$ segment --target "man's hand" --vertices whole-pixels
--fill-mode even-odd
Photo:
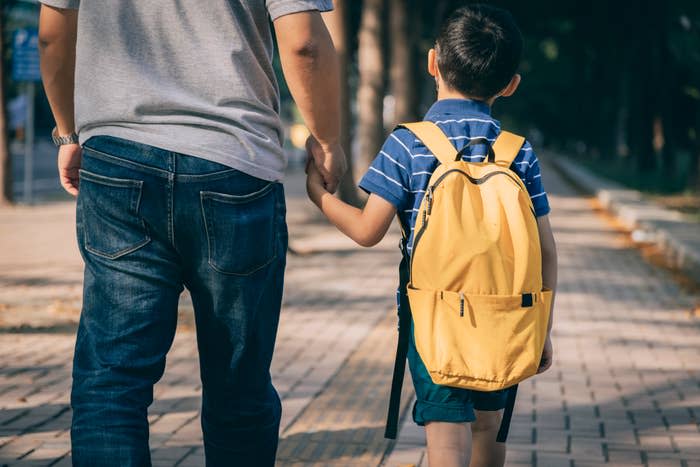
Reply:
[[[336,191],[341,178],[347,169],[347,164],[344,152],[338,142],[330,146],[323,146],[311,135],[307,140],[306,145],[308,157],[313,160],[315,167],[318,171],[323,179],[325,189],[332,194]]]
[[[539,367],[537,371],[537,374],[543,373],[551,367],[553,360],[553,348],[550,335],[548,334],[545,342],[543,350]]]
[[[69,193],[74,196],[77,196],[79,188],[79,170],[81,166],[82,148],[77,144],[69,144],[67,145],[60,145],[58,153],[58,169],[61,186]]]

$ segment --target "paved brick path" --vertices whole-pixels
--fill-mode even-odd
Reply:
[[[522,386],[510,440],[509,465],[568,466],[607,465],[700,465],[700,436],[696,417],[700,415],[700,327],[686,315],[692,299],[678,290],[666,274],[647,265],[593,210],[587,200],[578,197],[554,174],[548,172],[547,185],[553,195],[553,221],[560,250],[561,273],[555,338],[556,360],[553,370]],[[299,179],[290,181],[290,232],[297,255],[290,255],[285,301],[272,375],[284,402],[279,465],[378,465],[383,459],[387,465],[425,464],[422,431],[407,421],[395,450],[387,457],[391,444],[381,439],[394,347],[393,294],[396,278],[396,232],[374,250],[360,250],[324,224],[301,198]],[[80,300],[80,261],[74,248],[71,205],[56,205],[0,211],[0,390],[0,465],[70,465],[68,428],[71,413],[67,405],[74,323]],[[150,414],[154,465],[203,466],[198,414],[200,393],[189,302],[184,295],[180,327]],[[406,388],[403,406],[410,404],[411,392]]]

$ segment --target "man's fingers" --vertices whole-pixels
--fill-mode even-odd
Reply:
[[[339,179],[346,173],[347,169],[347,162],[345,158],[340,156],[339,160],[333,170],[335,176]]]
[[[73,184],[70,180],[65,180],[67,181],[62,181],[62,186],[65,190],[66,191],[73,196],[77,196],[78,194],[78,189],[77,185]]]
[[[337,190],[339,183],[339,181],[337,177],[331,176],[329,177],[324,177],[325,186],[326,190],[332,194]]]
[[[60,181],[63,188],[70,194],[74,196],[77,196],[79,189],[79,176],[74,176],[62,174],[60,176]]]
[[[337,188],[337,182],[332,182],[334,183],[327,183],[326,185],[326,189],[329,193],[333,194],[336,192]]]

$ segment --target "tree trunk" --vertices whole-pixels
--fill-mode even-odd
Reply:
[[[620,65],[620,55],[624,53],[621,49],[620,44],[623,40],[623,33],[617,20],[624,14],[624,6],[617,2],[612,2],[599,0],[593,3],[593,9],[598,29],[589,36],[596,52],[595,57],[592,62],[592,96],[597,96],[597,99],[588,99],[594,104],[593,113],[589,113],[587,117],[593,126],[583,133],[591,135],[591,144],[596,148],[600,158],[604,160],[612,160],[616,158],[618,150],[618,136],[620,132],[620,123],[619,114],[621,103],[620,89],[622,85],[622,69]]]
[[[358,162],[359,173],[365,173],[381,146],[384,137],[383,118],[384,76],[384,62],[382,42],[383,28],[382,14],[385,6],[384,0],[364,0],[359,33],[359,41],[358,60],[359,68],[358,107],[358,132],[360,156]]]
[[[339,195],[342,200],[353,205],[359,205],[359,199],[355,182],[353,167],[354,167],[351,141],[352,129],[352,119],[350,105],[349,69],[348,48],[348,17],[347,0],[334,0],[334,11],[322,14],[323,19],[330,34],[338,56],[340,77],[341,144],[346,156],[348,169],[339,186]]]
[[[653,124],[655,109],[655,89],[653,89],[653,49],[654,43],[649,33],[655,26],[653,21],[651,0],[644,0],[634,11],[634,15],[630,19],[635,20],[628,36],[628,53],[630,60],[627,72],[629,97],[628,103],[629,107],[627,131],[627,142],[630,149],[630,153],[635,160],[638,173],[650,174],[656,167],[653,140]]]
[[[661,152],[661,160],[664,179],[675,179],[677,170],[676,151],[676,111],[673,100],[674,96],[674,88],[678,87],[675,64],[673,62],[669,45],[668,29],[669,17],[661,16],[660,21],[656,21],[657,31],[656,35],[658,59],[657,84],[658,114],[660,119],[660,128],[655,129],[660,132],[662,147],[654,149]]]
[[[6,108],[5,85],[5,67],[4,18],[0,18],[0,204],[8,204],[12,203],[12,180],[11,159],[9,151],[8,130]]]
[[[446,15],[448,6],[448,0],[433,0],[432,2],[416,1],[414,11],[418,11],[419,16],[415,21],[418,26],[416,35],[420,41],[418,45],[419,53],[419,57],[416,68],[419,86],[419,100],[417,104],[419,109],[427,109],[436,101],[436,85],[433,77],[428,74],[427,69],[427,54],[429,49],[433,47],[436,39]],[[432,17],[432,21],[425,20]]]
[[[416,120],[417,115],[417,93],[415,75],[415,36],[411,33],[409,23],[409,11],[415,11],[412,7],[410,0],[390,0],[390,41],[391,51],[390,80],[391,92],[394,98],[394,116],[393,121],[394,125],[404,122]]]
[[[700,194],[700,104],[696,104],[694,107],[695,121],[694,125],[695,133],[695,138],[690,142],[692,143],[691,150],[691,158],[686,187],[696,193]]]

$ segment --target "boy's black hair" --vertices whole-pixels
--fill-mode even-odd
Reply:
[[[510,13],[503,9],[484,4],[473,4],[457,9],[443,25],[436,41],[437,64],[443,80],[450,88],[468,96],[485,100],[495,96],[509,83],[519,66],[523,45],[522,35]]]

